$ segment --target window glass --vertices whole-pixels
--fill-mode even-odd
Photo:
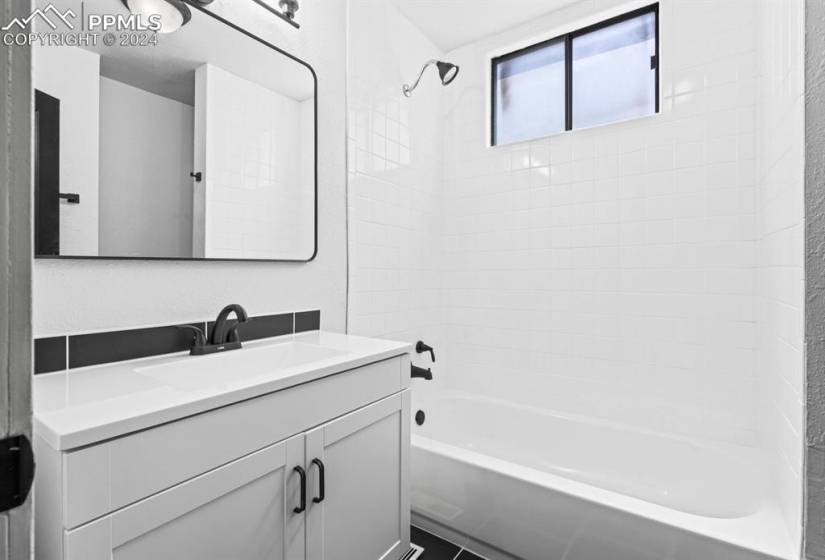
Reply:
[[[572,88],[573,128],[581,128],[656,113],[656,70],[650,59],[656,54],[656,13],[650,12],[636,17],[583,34],[574,36],[572,40]]]
[[[565,130],[565,40],[558,40],[495,60],[493,65],[494,79],[494,98],[493,145],[504,144],[527,140],[559,132]]]

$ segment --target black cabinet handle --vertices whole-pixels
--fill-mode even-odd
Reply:
[[[295,466],[293,471],[298,473],[300,478],[300,506],[293,509],[293,512],[297,514],[306,511],[306,473],[304,469],[299,466]]]
[[[423,353],[429,352],[431,356],[431,361],[434,362],[436,361],[433,347],[428,345],[422,341],[417,341],[415,348],[416,352],[420,354]]]
[[[325,470],[324,463],[320,459],[316,458],[312,460],[312,464],[318,466],[319,476],[319,496],[314,498],[313,499],[313,503],[320,503],[324,501],[325,497]]]

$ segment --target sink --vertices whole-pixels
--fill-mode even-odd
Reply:
[[[240,383],[258,376],[292,368],[341,356],[348,352],[310,344],[295,342],[286,342],[276,344],[230,351],[224,353],[205,356],[193,356],[158,365],[135,368],[135,372],[172,387],[183,389],[193,389]]]

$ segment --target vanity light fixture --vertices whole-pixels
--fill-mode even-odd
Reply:
[[[157,31],[161,33],[172,33],[188,23],[193,16],[186,2],[199,6],[207,6],[214,0],[121,0],[131,13],[140,16],[145,19],[153,15],[161,15],[161,28]],[[252,0],[252,1],[297,28],[301,27],[294,19],[299,6],[298,0],[279,0],[280,11],[272,7],[265,0]]]
[[[161,19],[161,26],[158,32],[163,34],[172,33],[188,23],[192,16],[190,9],[183,0],[121,0],[132,14],[140,16],[145,22],[150,16],[159,15]],[[198,2],[204,4],[209,2]]]
[[[299,8],[299,4],[298,0],[278,0],[278,5],[280,9],[276,9],[270,4],[275,2],[277,0],[251,0],[256,4],[285,21],[297,29],[301,27],[295,20],[295,15]]]
[[[292,20],[294,19],[295,15],[299,8],[298,0],[279,0],[279,7],[284,15],[289,19]]]

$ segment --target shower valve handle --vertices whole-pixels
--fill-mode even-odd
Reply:
[[[433,347],[426,344],[422,341],[417,341],[415,348],[416,352],[420,354],[428,352],[430,353],[432,362],[436,361]]]

